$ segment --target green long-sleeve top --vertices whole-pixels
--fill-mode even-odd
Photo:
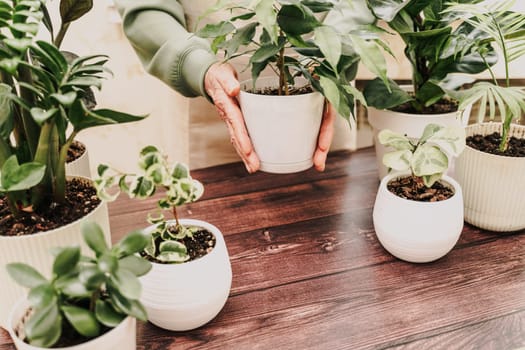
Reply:
[[[204,76],[210,65],[217,61],[207,41],[194,35],[187,30],[184,9],[180,1],[172,0],[114,0],[123,20],[123,26],[125,33],[145,68],[149,73],[158,78],[183,95],[188,97],[201,96],[207,96],[204,89]]]

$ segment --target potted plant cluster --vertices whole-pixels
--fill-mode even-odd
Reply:
[[[459,103],[449,92],[465,83],[465,75],[454,73],[476,74],[484,71],[496,62],[497,56],[490,40],[483,43],[483,56],[478,49],[478,43],[486,39],[487,35],[465,19],[464,14],[451,10],[452,2],[445,1],[413,0],[404,1],[390,0],[367,0],[368,5],[377,18],[385,21],[390,29],[401,38],[405,45],[405,54],[412,68],[412,83],[408,86],[401,86],[392,80],[385,84],[383,80],[375,79],[365,86],[363,93],[368,105],[368,119],[374,130],[376,153],[380,179],[388,173],[382,163],[382,157],[386,150],[377,139],[378,132],[383,129],[388,129],[405,134],[411,137],[418,137],[429,123],[454,126],[467,124],[470,114],[471,105]],[[464,0],[461,4],[478,4],[481,0]]]
[[[150,322],[162,328],[178,331],[193,329],[203,325],[215,317],[223,307],[228,297],[231,286],[232,274],[228,251],[222,234],[218,228],[204,221],[178,218],[177,206],[196,201],[203,193],[203,184],[192,178],[186,165],[180,163],[170,164],[162,153],[154,146],[147,146],[140,153],[139,165],[144,173],[138,175],[119,173],[105,165],[98,166],[99,177],[95,181],[99,197],[105,200],[114,200],[122,190],[132,198],[143,199],[152,197],[159,188],[165,190],[158,202],[159,208],[172,211],[174,219],[166,220],[162,214],[147,217],[151,225],[144,230],[149,236],[149,243],[141,253],[142,257],[152,262],[153,267],[151,271],[141,278],[143,293],[141,300],[147,310]],[[110,194],[107,190],[117,185],[119,190],[114,194]]]
[[[386,129],[379,133],[379,142],[394,149],[384,155],[383,162],[386,167],[396,171],[384,177],[380,183],[373,211],[373,221],[376,234],[383,247],[393,255],[405,261],[420,263],[433,261],[447,254],[455,245],[462,231],[463,225],[463,203],[461,186],[452,178],[444,174],[449,165],[449,156],[459,156],[465,145],[465,131],[463,127],[445,127],[429,123],[419,139],[413,140],[405,136]]]
[[[477,124],[469,125],[467,129],[467,147],[457,161],[456,168],[456,178],[463,188],[465,200],[465,221],[484,229],[500,232],[517,231],[525,228],[525,202],[521,199],[525,189],[523,175],[525,171],[525,126],[513,124],[514,120],[519,120],[525,111],[525,90],[521,87],[510,87],[509,65],[512,61],[522,56],[525,52],[525,14],[512,12],[509,10],[515,1],[500,1],[482,5],[458,4],[448,10],[464,16],[464,21],[478,30],[482,34],[477,38],[475,47],[483,58],[487,53],[486,47],[490,42],[499,47],[505,69],[505,78],[501,83],[496,79],[493,70],[487,65],[492,77],[492,81],[475,83],[471,89],[458,96],[464,104],[479,102],[481,106]],[[483,122],[488,116],[492,121],[498,111],[502,122]]]
[[[202,18],[214,11],[231,11],[231,17],[218,23],[208,24],[197,31],[197,35],[212,40],[212,47],[216,52],[223,51],[226,61],[241,56],[249,57],[248,67],[251,72],[251,80],[242,82],[239,100],[247,128],[255,150],[261,161],[261,170],[276,173],[287,173],[305,170],[313,165],[312,158],[317,142],[325,98],[331,103],[342,117],[349,119],[356,100],[364,101],[361,93],[350,84],[356,74],[361,55],[375,58],[362,61],[370,70],[386,79],[386,65],[380,48],[383,44],[373,23],[359,24],[351,32],[339,33],[338,28],[320,20],[329,12],[339,10],[339,1],[304,1],[260,0],[246,5],[221,2],[205,13]],[[259,77],[265,69],[276,74],[269,77]]]
[[[141,286],[138,277],[148,272],[151,267],[149,262],[135,255],[148,244],[148,237],[139,231],[132,232],[111,248],[107,245],[101,228],[95,222],[85,222],[82,227],[82,235],[93,256],[83,256],[79,246],[58,247],[53,250],[52,277],[48,279],[32,266],[21,263],[11,263],[6,266],[11,278],[29,290],[28,298],[22,300],[15,305],[9,319],[8,330],[18,350],[31,350],[55,347],[75,350],[90,349],[117,349],[134,350],[136,346],[136,319],[147,321],[147,314],[140,302]]]
[[[35,39],[41,23],[49,25],[50,19],[42,1],[3,1],[0,5],[0,80],[0,101],[2,105],[0,126],[0,266],[16,261],[36,266],[49,266],[50,258],[46,251],[53,246],[78,244],[82,242],[78,226],[83,217],[99,222],[107,234],[106,239],[109,243],[109,223],[106,205],[96,197],[96,191],[88,178],[67,178],[65,167],[69,147],[78,133],[93,126],[134,121],[144,118],[106,109],[89,110],[85,98],[91,87],[99,88],[108,71],[104,65],[107,60],[107,56],[99,55],[81,57],[71,60],[51,42]],[[4,269],[0,269],[0,280],[6,281],[0,290],[0,325],[5,325],[8,309],[20,294],[22,289],[9,280]],[[71,20],[84,13],[81,6],[89,3],[62,1],[61,5]]]

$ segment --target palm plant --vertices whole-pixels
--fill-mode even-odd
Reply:
[[[25,212],[41,211],[52,203],[65,203],[66,180],[65,167],[67,152],[76,135],[82,130],[95,126],[140,120],[144,116],[136,116],[107,109],[91,110],[84,98],[90,95],[92,86],[101,89],[102,81],[110,72],[104,65],[109,58],[103,54],[69,59],[58,48],[70,23],[91,9],[92,1],[77,2],[65,1],[60,2],[62,22],[58,35],[54,37],[50,19],[43,0],[0,0],[0,101],[3,106],[0,117],[0,192],[5,195],[12,215],[16,217],[23,216]],[[53,43],[35,39],[41,23],[50,30]]]
[[[505,69],[505,78],[503,84],[499,83],[489,62],[484,62],[491,76],[492,82],[477,82],[470,90],[457,94],[461,101],[460,107],[479,101],[481,106],[478,116],[478,122],[483,121],[487,115],[487,105],[490,119],[494,119],[497,111],[499,112],[502,124],[501,142],[498,149],[503,152],[507,149],[509,141],[509,131],[512,121],[520,118],[525,109],[525,88],[510,86],[510,73],[509,64],[513,61],[525,54],[525,14],[511,11],[511,7],[515,4],[515,0],[506,0],[495,2],[486,2],[482,4],[453,4],[446,10],[461,15],[464,21],[484,34],[476,39],[474,48],[485,61],[488,54],[488,47],[493,43],[500,49]]]

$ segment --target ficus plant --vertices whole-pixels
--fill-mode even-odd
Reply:
[[[512,121],[520,119],[525,110],[525,89],[521,87],[513,87],[510,83],[510,63],[525,54],[525,14],[514,12],[510,10],[516,1],[506,0],[473,5],[469,4],[457,4],[449,8],[446,12],[453,12],[461,16],[466,23],[485,34],[476,38],[475,47],[482,58],[487,55],[487,45],[494,44],[499,48],[505,69],[505,76],[502,84],[497,80],[494,72],[487,59],[486,66],[491,76],[491,81],[483,81],[475,83],[471,89],[457,93],[457,98],[461,100],[460,107],[480,101],[480,106],[477,121],[482,122],[487,116],[487,108],[489,119],[494,119],[498,110],[502,125],[501,140],[498,148],[502,153],[507,150],[510,136],[509,132]]]
[[[363,93],[369,106],[381,109],[393,109],[405,104],[409,104],[411,113],[424,113],[426,109],[449,95],[448,90],[461,86],[466,79],[455,73],[478,74],[497,62],[497,55],[487,33],[468,20],[469,14],[462,11],[456,11],[455,2],[474,8],[483,0],[366,0],[369,7],[376,17],[386,22],[390,32],[399,36],[405,44],[404,53],[412,68],[412,93],[407,92],[391,79],[385,84],[384,80],[375,79],[366,86]]]
[[[383,164],[389,169],[402,172],[409,171],[414,176],[422,179],[425,186],[430,187],[441,178],[449,166],[449,157],[456,157],[460,155],[465,146],[465,130],[461,127],[445,127],[435,124],[429,124],[425,128],[420,138],[415,140],[411,139],[404,135],[385,129],[379,132],[378,139],[380,143],[393,149],[392,151],[386,153],[383,158]]]
[[[0,191],[6,198],[12,215],[16,218],[44,210],[54,203],[64,203],[66,184],[65,166],[68,149],[79,132],[90,127],[141,120],[144,116],[136,116],[107,109],[91,109],[93,103],[88,97],[92,95],[91,87],[100,89],[103,81],[111,73],[105,66],[108,56],[96,55],[74,58],[69,54],[62,52],[58,48],[70,23],[91,9],[92,1],[80,1],[62,0],[60,4],[61,24],[56,38],[44,0],[0,0],[0,103],[3,107],[0,113]],[[35,39],[41,25],[50,29],[51,41]]]
[[[164,190],[163,194],[156,203],[161,210],[170,210],[175,220],[175,226],[166,220],[162,212],[157,215],[148,215],[148,222],[155,226],[149,241],[143,252],[153,261],[164,263],[180,263],[186,261],[190,258],[187,248],[181,240],[191,236],[201,228],[183,226],[179,221],[177,207],[197,200],[202,196],[204,189],[202,183],[192,178],[189,169],[185,164],[179,163],[170,164],[165,156],[155,146],[147,146],[141,150],[139,157],[139,168],[143,170],[141,174],[132,174],[119,172],[103,164],[98,166],[98,178],[94,181],[98,196],[103,200],[110,201],[115,200],[121,192],[126,193],[130,198],[145,199],[152,197],[158,189]],[[117,192],[112,194],[107,191],[117,185]]]
[[[361,93],[350,84],[355,77],[360,60],[372,72],[386,81],[386,67],[381,48],[386,47],[380,39],[381,30],[375,26],[374,19],[368,23],[357,22],[353,29],[342,34],[337,27],[322,20],[331,11],[342,11],[344,5],[348,11],[354,10],[351,0],[338,1],[324,0],[303,1],[295,0],[261,0],[235,2],[220,0],[217,4],[204,13],[200,18],[205,18],[211,13],[219,11],[228,12],[232,15],[220,22],[208,24],[197,30],[196,34],[201,37],[210,39],[212,48],[216,52],[224,53],[225,60],[232,60],[239,56],[249,56],[249,67],[254,85],[263,70],[267,68],[274,72],[279,79],[278,95],[292,94],[297,88],[294,84],[297,77],[301,76],[308,80],[313,88],[322,93],[343,117],[349,119],[356,99],[365,103]]]
[[[81,227],[83,239],[92,252],[91,256],[83,256],[79,247],[60,247],[53,250],[54,258],[51,276],[48,280],[38,271],[29,265],[21,263],[11,263],[7,265],[8,274],[18,283],[29,289],[28,299],[29,305],[29,318],[23,322],[23,333],[26,337],[25,341],[34,346],[49,348],[58,342],[64,334],[73,334],[72,338],[86,341],[100,335],[119,324],[128,316],[147,321],[147,314],[139,299],[141,292],[141,285],[138,277],[147,273],[151,268],[151,263],[135,255],[147,245],[148,237],[139,231],[131,232],[119,242],[111,247],[106,244],[102,230],[96,223],[87,221]]]

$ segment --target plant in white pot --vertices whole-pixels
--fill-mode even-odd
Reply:
[[[454,3],[446,1],[394,0],[366,0],[370,8],[377,18],[385,21],[390,29],[400,37],[405,45],[404,53],[412,69],[411,85],[402,86],[390,79],[386,85],[383,80],[375,79],[365,86],[363,93],[368,105],[368,120],[373,128],[378,167],[380,179],[387,174],[387,170],[382,163],[382,156],[388,150],[376,140],[378,132],[383,129],[389,129],[413,137],[418,137],[429,123],[451,126],[466,125],[470,116],[471,105],[461,104],[451,93],[465,82],[472,82],[470,75],[482,72],[495,63],[497,56],[491,42],[485,41],[483,56],[478,49],[478,42],[487,39],[485,33],[465,19],[464,15],[452,9]],[[480,0],[462,0],[461,3],[476,7]]]
[[[145,229],[150,238],[150,242],[141,253],[144,258],[152,262],[153,268],[149,273],[141,278],[143,293],[141,300],[148,312],[150,322],[165,329],[180,331],[192,329],[202,326],[211,320],[220,312],[227,300],[231,286],[232,274],[228,251],[221,230],[205,221],[188,219],[178,219],[177,206],[197,200],[203,193],[203,185],[191,177],[189,170],[185,165],[180,163],[170,164],[159,150],[152,146],[148,146],[141,151],[139,165],[144,174],[136,175],[119,173],[104,165],[98,166],[99,178],[95,180],[100,198],[114,200],[120,193],[110,194],[106,191],[117,183],[121,191],[127,193],[131,198],[146,199],[154,195],[157,189],[165,190],[157,204],[162,210],[171,210],[174,220],[165,220],[163,215],[147,218],[152,225]]]
[[[148,272],[152,264],[134,255],[148,244],[148,237],[140,231],[132,232],[111,248],[107,245],[101,228],[95,222],[85,222],[82,227],[82,237],[92,251],[92,256],[83,256],[79,246],[56,247],[53,251],[52,274],[50,279],[45,278],[38,270],[29,265],[21,263],[10,263],[6,267],[12,279],[29,290],[27,300],[24,298],[13,307],[8,324],[8,330],[18,350],[32,350],[56,347],[73,350],[110,349],[136,350],[136,319],[147,321],[147,314],[139,299],[141,292],[141,285],[138,277]]]
[[[429,262],[440,258],[449,252],[455,245],[462,231],[463,225],[463,203],[461,187],[454,179],[444,174],[449,165],[449,157],[459,155],[465,147],[465,130],[461,127],[445,127],[429,123],[419,139],[414,140],[386,129],[381,131],[378,136],[379,142],[394,149],[384,155],[383,164],[395,172],[384,177],[380,183],[373,211],[373,221],[377,237],[385,249],[398,258],[411,262]]]
[[[515,1],[499,1],[475,5],[459,4],[453,6],[450,10],[463,15],[465,20],[485,35],[476,40],[478,52],[484,57],[486,53],[486,46],[492,42],[499,47],[505,68],[505,79],[501,82],[496,79],[492,68],[488,67],[493,81],[475,83],[471,89],[458,96],[464,104],[480,102],[480,110],[477,124],[467,126],[467,147],[457,161],[456,178],[463,188],[465,200],[465,221],[483,229],[501,232],[507,232],[525,229],[525,202],[522,198],[525,191],[525,182],[522,177],[525,172],[525,127],[513,123],[521,118],[525,110],[525,89],[521,87],[511,87],[509,63],[525,54],[525,14],[508,11]],[[499,111],[500,122],[483,122],[488,114],[492,121]]]
[[[78,133],[87,128],[102,125],[139,120],[143,118],[107,109],[89,109],[84,100],[90,88],[99,88],[108,71],[104,65],[108,59],[103,54],[76,58],[71,61],[51,42],[36,39],[36,33],[41,23],[49,19],[41,1],[2,1],[0,5],[0,81],[0,99],[2,107],[0,116],[0,266],[17,261],[44,268],[50,265],[50,257],[46,251],[52,246],[82,244],[79,227],[80,221],[86,218],[99,222],[107,234],[106,239],[109,244],[109,222],[106,205],[96,197],[96,191],[87,178],[68,178],[65,165],[69,148]],[[0,269],[0,279],[3,284],[0,290],[0,324],[4,327],[8,310],[21,293],[21,289],[8,278],[4,269]],[[51,271],[42,271],[47,275]]]
[[[331,11],[342,11],[339,1],[304,1],[260,0],[244,3],[220,2],[209,11],[231,11],[231,17],[218,23],[208,24],[196,32],[198,36],[213,39],[212,48],[216,51],[224,51],[226,61],[241,56],[248,56],[252,80],[241,82],[240,105],[255,150],[261,161],[261,170],[276,173],[287,173],[305,170],[312,166],[312,158],[317,142],[325,98],[332,104],[340,115],[349,120],[356,100],[364,101],[361,94],[350,82],[355,78],[360,57],[367,57],[361,61],[374,73],[386,79],[386,66],[382,54],[378,31],[373,22],[356,24],[353,30],[343,33],[336,27],[320,19]],[[265,69],[276,74],[268,77],[259,77]],[[354,8],[368,11],[365,6]]]

